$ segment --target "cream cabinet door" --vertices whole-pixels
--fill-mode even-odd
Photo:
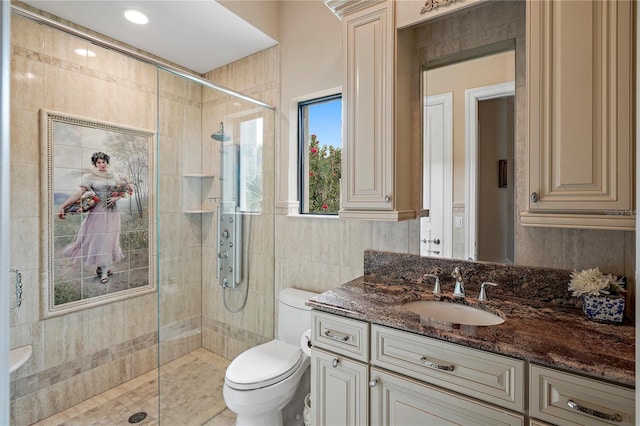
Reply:
[[[412,175],[410,141],[405,137],[397,137],[397,133],[404,135],[396,126],[394,103],[396,94],[395,76],[396,64],[396,32],[394,24],[394,0],[370,1],[371,5],[343,17],[343,140],[340,218],[347,219],[395,221],[415,219],[418,213],[413,204],[411,183]]]
[[[343,100],[345,107],[345,113],[343,121],[344,143],[343,166],[343,192],[342,209],[347,210],[392,210],[393,136],[393,93],[394,32],[392,2],[386,1],[343,18]]]
[[[311,386],[312,396],[311,401],[312,407],[313,425],[318,426],[349,425],[368,425],[368,399],[368,365],[363,363],[354,361],[341,356],[313,348],[311,359]]]
[[[371,406],[371,425],[387,426],[394,425],[485,425],[489,426],[508,425],[524,425],[524,415],[516,414],[500,408],[452,393],[372,367],[371,374],[370,402]]]
[[[633,84],[634,44],[634,1],[574,1],[542,0],[527,2],[527,29],[529,128],[529,184],[530,192],[529,211],[521,215],[523,225],[578,227],[620,229],[633,229],[635,219],[630,217],[634,209],[633,150],[634,88]]]

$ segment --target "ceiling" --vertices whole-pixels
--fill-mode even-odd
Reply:
[[[214,0],[92,0],[88,1],[68,0],[22,0],[24,3],[62,18],[165,59],[171,62],[202,74],[275,45],[275,41],[236,15]],[[134,8],[146,14],[150,22],[145,25],[136,25],[125,20],[120,11],[127,8]]]

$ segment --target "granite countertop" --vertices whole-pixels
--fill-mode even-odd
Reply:
[[[370,281],[364,276],[314,297],[306,303],[314,309],[439,339],[469,347],[526,360],[534,363],[635,387],[635,327],[630,324],[603,324],[588,320],[579,308],[554,305],[550,303],[491,294],[492,288],[488,288],[490,301],[480,303],[476,300],[477,292],[467,290],[467,296],[464,302],[453,298],[449,288],[443,288],[443,296],[431,295],[431,285],[400,280]],[[477,326],[421,321],[419,315],[402,309],[397,306],[415,300],[430,300],[438,298],[444,302],[464,303],[502,314],[506,320],[503,324],[488,326]]]

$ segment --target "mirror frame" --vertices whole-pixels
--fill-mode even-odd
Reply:
[[[42,109],[40,113],[40,130],[41,148],[40,152],[41,180],[40,214],[41,236],[40,278],[41,286],[41,314],[44,319],[155,292],[157,288],[155,276],[156,272],[155,214],[156,210],[154,199],[155,185],[155,133],[151,131],[104,122]],[[90,157],[89,151],[109,151],[107,136],[118,138],[135,138],[146,143],[147,151],[148,194],[147,199],[147,262],[148,274],[143,280],[144,284],[131,287],[131,282],[125,282],[126,289],[117,289],[112,292],[56,305],[55,300],[55,222],[58,218],[55,198],[56,170],[59,165],[55,164],[56,148],[61,151],[61,144],[57,139],[53,128],[58,125],[69,126],[69,130],[78,134],[87,133],[91,134],[91,143],[82,135],[77,142],[82,157]],[[80,167],[74,171],[70,164],[85,164],[87,159],[72,159],[63,165],[79,178],[87,171]],[[94,136],[104,134],[104,138],[97,143]],[[63,177],[58,175],[58,181]],[[139,211],[144,212],[141,206]]]

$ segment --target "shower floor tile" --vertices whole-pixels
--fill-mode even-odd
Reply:
[[[160,367],[159,381],[157,369],[149,372],[35,424],[37,426],[56,426],[131,425],[128,418],[136,413],[143,411],[147,413],[146,418],[135,425],[202,426],[231,426],[235,424],[235,414],[226,408],[222,393],[225,371],[230,361],[201,348]],[[158,415],[158,393],[160,393],[160,415]]]

